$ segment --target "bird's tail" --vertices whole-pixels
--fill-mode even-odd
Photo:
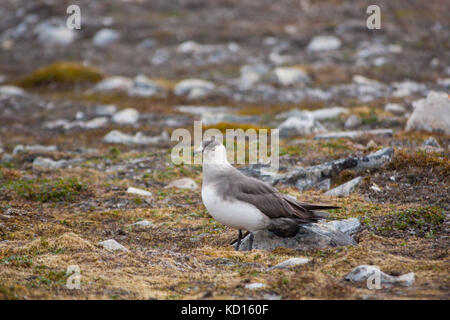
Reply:
[[[319,210],[325,210],[338,209],[341,207],[329,205],[321,205],[304,203],[287,197],[285,199],[292,205],[295,207],[298,207],[306,211],[308,211],[313,215],[311,216],[312,220],[315,220],[325,219],[332,220],[336,220],[340,218],[330,217],[329,213]]]

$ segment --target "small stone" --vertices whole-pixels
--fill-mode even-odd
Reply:
[[[336,37],[332,36],[315,36],[310,42],[307,48],[308,51],[329,51],[338,49],[341,45],[341,41]]]
[[[380,192],[381,190],[381,189],[378,185],[374,183],[370,188],[372,190],[376,192]]]
[[[387,103],[384,109],[385,111],[390,112],[397,115],[401,115],[405,113],[406,111],[405,107],[399,104],[393,103],[389,103],[388,105]]]
[[[120,34],[116,31],[112,29],[106,28],[99,30],[95,35],[93,39],[93,44],[96,46],[103,47],[108,45],[116,41],[120,38]]]
[[[377,148],[378,146],[374,140],[371,140],[367,143],[366,148],[369,149]]]
[[[424,147],[427,146],[438,148],[441,148],[440,144],[437,141],[434,137],[430,137],[421,145],[424,146]]]
[[[299,84],[306,84],[310,82],[310,78],[307,73],[302,70],[298,68],[292,67],[278,67],[273,70],[274,73],[277,81],[282,85],[287,86]]]
[[[153,223],[149,221],[145,220],[141,220],[143,221],[139,221],[132,224],[132,226],[146,227],[153,226]]]
[[[131,87],[133,85],[133,81],[129,78],[120,76],[113,76],[105,79],[96,84],[94,88],[91,90],[94,92],[110,92],[114,91],[121,92],[127,92]]]
[[[95,107],[95,112],[97,115],[104,116],[110,116],[114,114],[116,112],[117,108],[115,105],[110,104],[108,105],[100,105]]]
[[[348,129],[353,129],[357,127],[362,124],[362,120],[357,116],[355,115],[351,115],[346,121],[344,125],[345,128]]]
[[[185,189],[196,190],[198,187],[194,180],[193,180],[189,178],[183,178],[171,182],[171,183],[164,188],[174,188]]]
[[[347,108],[345,108],[336,106],[336,107],[318,109],[316,110],[310,111],[310,113],[315,120],[319,120],[334,119],[338,117],[339,115],[350,112]]]
[[[56,18],[52,18],[52,19],[42,22],[34,29],[34,33],[38,36],[38,41],[45,45],[56,45],[65,46],[69,45],[74,41],[76,37],[76,33],[74,31],[67,28],[65,21]]]
[[[309,262],[311,260],[307,258],[291,258],[289,259],[284,261],[270,268],[269,269],[269,270],[278,269],[283,269],[296,266],[305,264]]]
[[[0,96],[13,97],[21,96],[25,96],[26,95],[26,91],[16,86],[6,85],[2,86],[0,86]]]
[[[21,145],[17,145],[13,150],[12,154],[15,155],[22,152],[54,152],[58,150],[56,146],[52,145],[48,146],[38,145],[31,145],[25,146]]]
[[[191,95],[192,98],[191,91],[196,90],[193,94],[193,95],[197,95],[201,92],[202,93],[208,93],[214,89],[215,87],[214,83],[205,80],[199,79],[187,79],[180,81],[176,86],[174,90],[175,95],[179,96],[184,95]]]
[[[247,284],[246,283],[245,288],[251,290],[255,290],[265,288],[267,287],[267,285],[263,283],[249,283],[251,284]]]
[[[135,194],[138,195],[147,197],[151,197],[152,195],[152,193],[148,191],[132,187],[130,187],[127,189],[127,193]]]
[[[355,190],[362,180],[362,177],[358,177],[354,179],[353,179],[348,182],[337,187],[326,192],[325,195],[330,196],[336,196],[338,197],[347,196]]]
[[[373,130],[349,131],[342,131],[330,132],[319,134],[314,137],[314,139],[318,140],[323,139],[334,139],[345,138],[354,139],[359,137],[363,135],[369,135],[392,136],[394,130],[390,129],[375,129]]]
[[[160,85],[143,75],[137,75],[134,80],[132,87],[128,91],[128,95],[133,96],[144,97],[161,96],[165,96],[165,90]]]
[[[109,239],[98,243],[98,245],[99,245],[108,250],[113,251],[128,251],[128,249],[123,246],[113,239]]]
[[[132,124],[136,123],[139,119],[139,112],[135,109],[131,108],[127,108],[118,112],[113,115],[112,119],[115,123],[122,124]]]

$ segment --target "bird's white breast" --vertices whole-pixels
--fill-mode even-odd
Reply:
[[[212,217],[223,224],[233,228],[246,230],[250,231],[254,231],[266,228],[269,222],[269,218],[262,213],[261,211],[251,204],[237,200],[224,200],[217,192],[213,186],[204,185],[202,188],[202,199],[205,206]]]

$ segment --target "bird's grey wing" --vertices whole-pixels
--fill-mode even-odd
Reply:
[[[259,180],[242,175],[233,180],[230,180],[230,191],[236,199],[249,203],[253,205],[270,218],[295,218],[301,220],[298,222],[311,222],[311,219],[315,220],[313,212],[303,208],[300,205],[294,206],[287,201],[285,197],[272,187]]]

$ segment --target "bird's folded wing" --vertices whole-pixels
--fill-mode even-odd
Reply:
[[[253,205],[270,218],[279,218],[283,217],[290,218],[296,218],[308,220],[315,217],[313,212],[303,208],[299,205],[294,206],[281,194],[274,188],[256,179],[248,177],[245,177],[232,182],[232,188],[235,192],[235,196],[238,200],[246,202]]]

